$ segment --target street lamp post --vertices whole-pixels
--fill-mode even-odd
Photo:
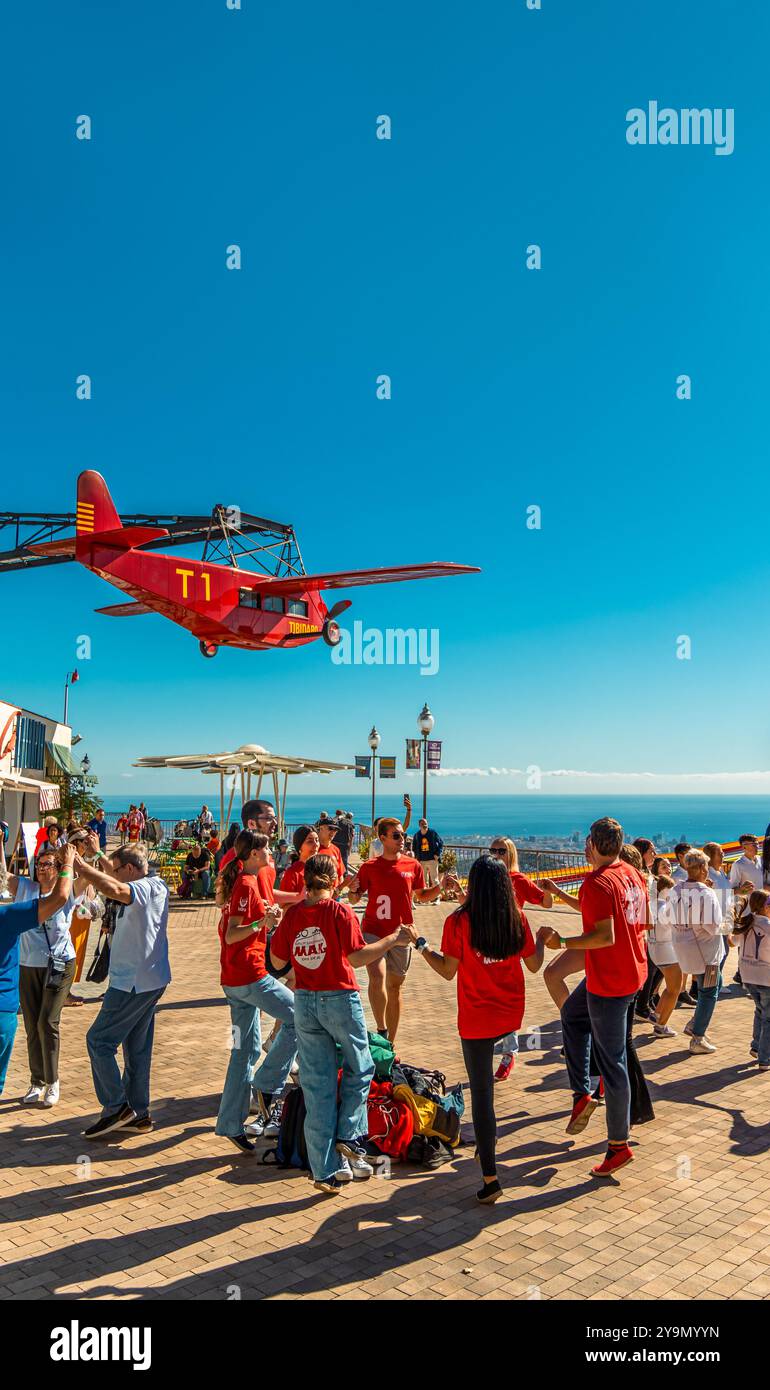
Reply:
[[[82,776],[82,788],[81,793],[80,816],[81,822],[85,812],[86,788],[86,780],[90,769],[91,763],[87,754],[85,754],[80,764]]]
[[[426,702],[418,718],[417,723],[423,739],[423,806],[422,815],[423,819],[427,819],[427,742],[435,722]]]
[[[371,823],[373,829],[375,824],[376,773],[377,750],[380,744],[381,740],[380,736],[374,725],[368,737],[368,744],[370,748],[372,756],[372,800]]]

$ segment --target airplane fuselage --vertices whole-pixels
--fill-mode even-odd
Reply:
[[[298,576],[296,595],[270,595],[270,582],[251,571],[154,552],[119,549],[79,537],[78,558],[83,565],[129,596],[191,632],[203,642],[256,650],[297,647],[319,639],[328,609],[318,591],[302,590],[302,576]]]

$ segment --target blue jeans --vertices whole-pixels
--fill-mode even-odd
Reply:
[[[374,1068],[369,1048],[363,1009],[358,991],[321,992],[297,990],[295,994],[295,1022],[299,1047],[299,1061],[306,1107],[305,1138],[312,1174],[316,1180],[326,1180],[340,1168],[335,1149],[337,1139],[351,1141],[368,1134],[367,1099]],[[337,1090],[337,1043],[344,1055],[338,1107]]]
[[[16,1012],[1,1011],[0,1016],[0,1094],[2,1094],[13,1047],[17,1026],[17,1016]]]
[[[762,1065],[770,1065],[770,986],[761,986],[753,984],[744,983],[744,988],[754,1002],[755,1007],[753,1027],[752,1047],[757,1050],[758,1056],[757,1060]],[[2,1070],[0,1066],[0,1091],[2,1088]]]
[[[571,1087],[576,1098],[591,1091],[590,1056],[592,1039],[600,1075],[604,1083],[608,1141],[620,1143],[627,1140],[629,1135],[631,1093],[626,1054],[627,1016],[635,996],[607,997],[589,993],[584,979],[570,995],[561,1012],[565,1057]]]
[[[294,1023],[294,997],[291,991],[270,975],[243,986],[222,986],[230,1006],[232,1030],[232,1047],[216,1125],[216,1134],[231,1137],[242,1134],[248,1114],[252,1089],[272,1093],[283,1090],[296,1055],[297,1044]],[[280,1020],[282,1025],[275,1041],[260,1066],[261,1040],[260,1009]]]
[[[716,985],[707,989],[703,986],[704,973],[694,976],[698,986],[697,1003],[692,1023],[692,1034],[697,1037],[702,1037],[706,1032],[714,1012],[722,981],[720,969]]]
[[[150,1074],[154,1031],[155,1009],[165,989],[142,992],[119,990],[111,986],[106,991],[99,1014],[85,1036],[92,1068],[94,1086],[104,1116],[115,1114],[127,1103],[141,1117],[148,1115],[150,1103]],[[122,1076],[116,1058],[119,1045],[123,1050],[124,1068]]]

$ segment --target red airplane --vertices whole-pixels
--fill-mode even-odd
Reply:
[[[342,638],[336,618],[352,604],[345,598],[327,610],[320,590],[479,572],[478,567],[436,562],[388,568],[306,575],[292,527],[217,505],[209,518],[169,518],[166,526],[146,524],[155,518],[131,518],[140,524],[122,524],[102,475],[87,470],[78,477],[75,535],[42,542],[36,539],[0,556],[0,570],[74,559],[125,593],[131,600],[95,610],[117,618],[157,612],[197,636],[202,654],[211,659],[222,645],[255,650],[297,647],[321,638],[332,647]],[[206,538],[201,561],[150,552],[165,538]],[[65,516],[0,514],[0,525],[24,526],[38,522],[37,534],[54,534],[72,519]],[[236,559],[249,556],[264,572],[240,568]],[[245,537],[257,534],[260,543],[250,546]],[[227,563],[213,563],[211,556],[227,557]]]

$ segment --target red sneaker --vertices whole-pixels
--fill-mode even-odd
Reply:
[[[510,1076],[514,1067],[515,1061],[515,1054],[507,1052],[502,1054],[500,1063],[493,1079],[499,1082],[506,1081]]]
[[[607,1152],[603,1161],[591,1170],[592,1175],[600,1178],[613,1176],[616,1172],[634,1159],[633,1152],[626,1143],[623,1147],[608,1148]]]
[[[585,1129],[594,1111],[598,1107],[598,1102],[592,1094],[587,1093],[576,1099],[566,1130],[568,1134],[572,1135],[580,1133]]]

